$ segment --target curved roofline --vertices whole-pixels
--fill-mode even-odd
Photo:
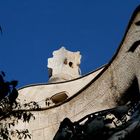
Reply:
[[[65,81],[58,82],[46,83],[41,83],[31,84],[18,88],[18,90],[24,89],[24,88],[36,86],[43,85],[47,85],[60,84],[66,83],[78,80],[83,78],[98,71],[99,70],[105,67],[107,64],[102,65],[101,67],[99,67],[96,69],[84,75],[77,78]],[[95,75],[95,77],[96,77],[96,76]]]
[[[50,107],[46,107],[35,110],[29,110],[32,111],[41,111],[46,110],[57,107],[68,102],[73,99],[73,98],[77,96],[88,87],[100,77],[108,68],[115,59],[118,54],[125,39],[127,33],[133,21],[137,14],[140,10],[140,4],[134,11],[130,19],[126,29],[124,35],[120,44],[119,45],[118,50],[117,48],[116,52],[112,58],[102,71],[96,76],[94,77],[96,78],[94,78],[84,87],[75,94],[63,102],[60,103]]]
[[[90,82],[78,92],[74,95],[67,99],[65,102],[67,102],[79,94],[94,82],[105,72],[115,59],[117,56],[121,48],[126,36],[129,29],[131,25],[137,14],[140,10],[140,5],[136,7],[136,8],[132,14],[132,15],[129,21],[124,34],[122,40],[119,45],[118,50],[117,48],[116,52],[109,62],[101,72],[92,80],[90,81],[92,82]]]
[[[18,88],[18,90],[28,87],[42,85],[46,85],[59,84],[73,81],[79,79],[80,79],[93,73],[104,67],[106,67],[90,82],[92,82],[97,79],[98,79],[98,76],[99,78],[101,74],[102,76],[102,72],[103,74],[105,70],[110,66],[112,62],[116,57],[118,54],[121,47],[121,45],[122,45],[128,31],[128,30],[130,27],[136,15],[140,10],[140,4],[134,11],[130,19],[124,34],[123,37],[123,38],[117,50],[116,51],[116,52],[109,62],[109,63],[102,66],[84,75],[80,77],[70,80],[64,81],[53,83],[43,83],[31,84]]]

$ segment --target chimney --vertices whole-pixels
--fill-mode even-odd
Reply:
[[[72,52],[65,49],[65,47],[61,47],[60,49],[53,52],[53,57],[48,59],[48,70],[49,76],[50,80],[49,78],[49,83],[59,82],[64,81],[71,80],[77,78],[81,76],[80,68],[81,56],[79,51],[75,52]]]

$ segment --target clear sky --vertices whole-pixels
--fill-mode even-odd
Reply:
[[[47,60],[50,57],[52,57],[52,52],[58,49],[62,46],[65,46],[68,50],[73,51],[80,51],[82,56],[81,63],[80,67],[83,75],[94,70],[103,65],[109,62],[119,45],[123,37],[126,28],[132,14],[135,8],[140,4],[140,0],[0,0],[0,24],[3,30],[3,33],[0,37],[0,70],[3,70],[7,74],[7,79],[11,80],[15,79],[19,81],[19,87],[24,86],[30,84],[41,83],[45,83],[48,81]]]

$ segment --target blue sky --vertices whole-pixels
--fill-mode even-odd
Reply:
[[[8,80],[18,79],[19,83],[19,87],[24,86],[30,84],[41,83],[45,83],[48,81],[47,60],[50,57],[52,57],[52,52],[58,49],[62,46],[65,46],[68,50],[73,51],[80,51],[82,56],[81,63],[80,67],[83,75],[94,70],[99,67],[107,63],[112,57],[119,45],[123,37],[126,28],[132,14],[135,8],[140,4],[140,0],[71,0],[0,0],[0,24],[3,30],[3,35],[0,36],[0,70],[5,71]]]

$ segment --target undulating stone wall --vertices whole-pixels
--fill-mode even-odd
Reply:
[[[79,120],[81,118],[90,113],[109,108],[115,107],[120,104],[125,104],[128,100],[123,100],[123,96],[127,96],[126,92],[133,82],[134,79],[137,78],[140,84],[140,48],[139,44],[140,36],[140,12],[139,14],[140,7],[134,13],[130,22],[130,26],[128,26],[128,30],[121,44],[121,45],[113,59],[110,62],[89,84],[85,85],[85,87],[62,104],[56,107],[40,111],[35,111],[34,113],[37,118],[24,126],[29,129],[32,134],[32,140],[52,140],[55,134],[58,129],[60,122],[66,117],[70,118],[73,121]]]

